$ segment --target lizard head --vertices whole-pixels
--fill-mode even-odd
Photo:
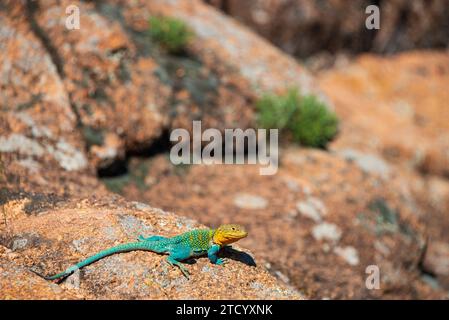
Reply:
[[[227,245],[237,241],[247,236],[247,233],[244,227],[236,224],[226,224],[219,226],[215,231],[213,238],[214,243],[218,244],[219,245]]]

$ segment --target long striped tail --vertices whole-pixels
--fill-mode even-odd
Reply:
[[[64,278],[72,274],[76,270],[88,265],[101,259],[108,256],[118,253],[133,251],[138,250],[142,250],[158,252],[163,252],[162,248],[160,248],[154,241],[152,246],[149,241],[142,241],[140,242],[136,242],[121,244],[102,251],[76,264],[69,267],[69,268],[62,272],[52,276],[45,276],[33,271],[35,273],[47,280],[55,280],[60,278]]]

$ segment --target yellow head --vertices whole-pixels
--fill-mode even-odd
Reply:
[[[216,229],[214,233],[213,238],[214,243],[218,244],[219,245],[227,245],[237,241],[247,236],[247,233],[243,226],[242,226],[235,224],[225,224]]]

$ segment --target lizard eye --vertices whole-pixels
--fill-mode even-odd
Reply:
[[[235,227],[232,227],[232,230],[235,231]]]

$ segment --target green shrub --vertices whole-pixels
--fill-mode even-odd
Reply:
[[[265,94],[256,104],[258,110],[257,121],[259,126],[263,128],[276,128],[280,130],[289,132],[295,141],[305,146],[324,148],[329,141],[335,136],[338,130],[338,119],[335,114],[327,108],[325,104],[321,102],[313,95],[300,96],[297,90],[291,89],[284,95]]]
[[[101,179],[102,181],[105,185],[108,190],[115,193],[122,194],[124,190],[124,189],[131,181],[130,175],[126,174],[128,175],[124,175],[115,177],[106,177]]]
[[[163,47],[171,53],[178,53],[184,50],[189,41],[193,37],[193,33],[182,20],[170,17],[157,17],[155,16],[150,18],[149,22],[150,26],[149,32],[153,39],[157,42]]]
[[[282,131],[282,130],[286,128],[291,118],[297,110],[299,98],[297,90],[289,90],[286,95],[281,95],[267,94],[263,95],[261,99],[257,101],[256,106],[259,112],[257,116],[257,120],[260,127],[265,128],[276,128]]]
[[[329,111],[325,104],[321,102],[313,95],[307,95],[302,98],[299,107],[298,111],[290,124],[294,139],[304,145],[314,147],[324,148],[329,141],[335,136],[338,130],[338,119],[335,113]]]

